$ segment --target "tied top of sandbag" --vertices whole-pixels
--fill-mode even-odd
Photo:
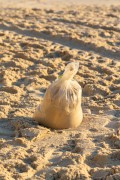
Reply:
[[[77,81],[73,80],[74,75],[77,73],[79,67],[79,63],[77,62],[71,62],[73,63],[69,63],[65,68],[65,70],[61,78],[58,79],[51,84],[48,88],[46,92],[44,97],[43,104],[42,104],[44,108],[51,105],[59,108],[60,109],[66,109],[66,111],[70,112],[70,110],[76,107],[81,104],[81,95],[82,91],[81,87],[78,83]]]
[[[62,77],[61,76],[61,81],[68,80],[70,80],[74,77],[77,72],[79,68],[79,62],[72,62],[68,64],[65,68],[65,70]]]

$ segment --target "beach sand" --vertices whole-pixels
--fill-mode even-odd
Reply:
[[[6,1],[0,0],[1,5],[0,12],[0,180],[61,180],[87,180],[91,179],[98,180],[120,180],[120,5],[119,1],[73,1],[65,1],[65,3],[61,1],[21,1]],[[45,92],[47,88],[58,76],[64,69],[66,64],[74,60],[78,61],[81,65],[75,78],[81,86],[83,91],[82,100],[82,105],[84,116],[82,124],[77,129],[57,130],[52,130],[38,125],[32,118],[34,112],[36,108],[42,101]]]

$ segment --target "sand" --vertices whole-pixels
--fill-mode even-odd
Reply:
[[[107,3],[103,6],[97,0],[95,6],[94,2],[89,4],[77,3],[73,5],[67,2],[58,7],[55,2],[51,5],[47,0],[45,6],[43,1],[37,1],[38,4],[31,7],[30,3],[36,4],[36,1],[25,1],[12,2],[2,0],[0,12],[0,180],[51,180],[55,179],[66,180],[92,179],[97,180],[99,179],[106,180],[120,179],[120,22],[120,6],[117,1]],[[81,86],[83,90],[82,104],[84,115],[82,124],[77,129],[57,130],[53,130],[40,126],[31,118],[36,107],[42,102],[43,96],[48,86],[52,82],[59,76],[64,69],[66,64],[74,60],[79,61],[80,67],[78,72],[75,78]]]

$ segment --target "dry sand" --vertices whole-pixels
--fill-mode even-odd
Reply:
[[[57,5],[52,5],[53,9],[48,10],[49,2],[44,10],[43,1],[36,7],[29,4],[34,1],[6,1],[0,0],[1,5],[0,14],[0,180],[58,180],[85,180],[89,179],[104,180],[120,180],[120,60],[120,6],[115,4],[111,6],[107,6],[86,5],[77,4],[77,6],[66,5],[60,9]],[[73,59],[80,62],[80,70],[74,78],[79,82],[83,89],[82,105],[84,113],[84,120],[78,129],[59,130],[51,130],[40,126],[31,119],[35,109],[42,100],[44,93],[51,82],[55,80],[62,71],[67,63],[71,62]],[[12,8],[11,7],[10,3],[13,3]]]

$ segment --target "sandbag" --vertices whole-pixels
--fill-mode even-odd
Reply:
[[[48,88],[44,96],[43,101],[37,108],[33,116],[33,119],[39,123],[41,125],[51,128],[55,129],[59,129],[74,128],[79,126],[83,118],[83,115],[81,105],[81,101],[82,91],[81,87],[78,83],[77,81],[73,80],[74,75],[77,73],[79,67],[79,63],[77,62],[72,62],[67,65],[63,74],[62,77],[53,82]]]

